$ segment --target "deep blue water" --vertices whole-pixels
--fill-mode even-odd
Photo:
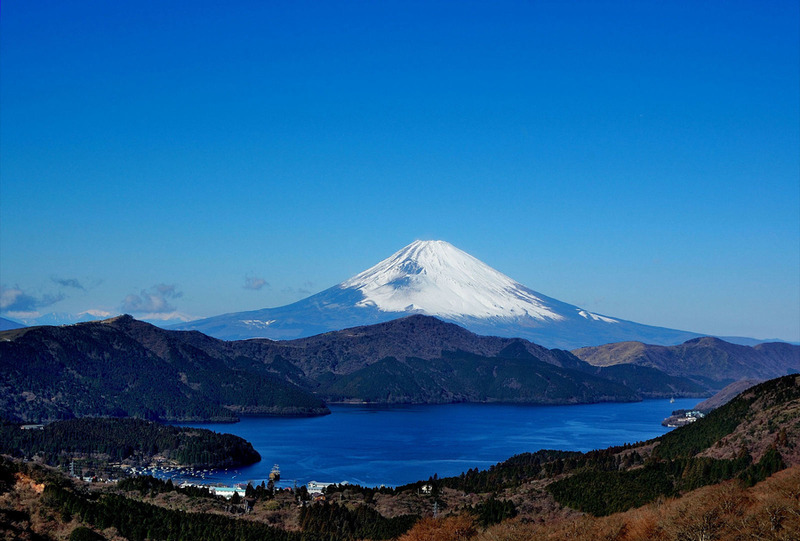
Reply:
[[[699,399],[677,399],[673,404],[666,400],[648,400],[636,403],[616,403],[564,406],[533,406],[462,404],[426,406],[393,406],[331,405],[332,415],[312,418],[244,418],[237,424],[194,424],[188,425],[236,434],[251,442],[262,457],[261,462],[246,468],[225,472],[215,472],[207,481],[234,483],[266,480],[274,463],[280,464],[283,485],[304,484],[311,480],[338,483],[344,481],[369,486],[404,484],[429,478],[435,473],[440,476],[452,476],[475,467],[483,469],[519,453],[550,449],[586,451],[653,438],[669,431],[659,423],[675,409],[691,409]]]

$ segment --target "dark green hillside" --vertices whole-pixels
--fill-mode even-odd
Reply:
[[[638,391],[644,398],[695,397],[706,397],[709,393],[708,387],[689,378],[669,375],[662,371],[651,367],[645,366],[625,364],[621,364],[603,367],[589,367],[582,369],[588,373],[616,382]]]
[[[6,418],[27,422],[61,419],[90,415],[117,416],[135,416],[145,418],[235,420],[235,416],[218,402],[203,399],[202,394],[181,384],[179,373],[133,340],[102,323],[70,327],[38,327],[9,332],[18,335],[12,339],[0,341],[0,411]]]
[[[566,368],[575,368],[583,363],[570,353],[547,349],[524,339],[477,335],[457,325],[445,322],[430,316],[415,315],[387,322],[330,332],[306,338],[278,342],[265,339],[257,339],[226,342],[238,355],[270,361],[279,356],[297,366],[309,377],[316,379],[328,372],[342,375],[351,373],[388,357],[393,357],[401,361],[411,357],[425,359],[440,358],[445,352],[462,351],[486,357],[495,357],[511,345],[521,345],[523,349],[543,362]]]
[[[575,403],[588,403],[602,401],[630,401],[640,399],[631,389],[610,381],[577,371],[562,368],[540,361],[521,348],[506,349],[499,357],[485,357],[464,352],[446,352],[442,358],[428,359],[409,358],[404,363],[392,358],[384,359],[355,372],[336,378],[319,389],[320,395],[331,401],[356,400],[384,403],[494,402],[552,404]]]
[[[235,421],[238,414],[306,415],[328,413],[322,401],[267,369],[263,362],[235,357],[213,357],[200,348],[174,341],[170,332],[124,316],[110,320],[60,327],[34,327],[0,333],[0,413],[11,420],[30,422],[88,416],[130,416],[150,419]]]
[[[655,365],[667,366],[677,350],[627,342],[596,349],[587,357],[600,366],[593,366],[566,351],[546,349],[525,340],[478,336],[460,327],[426,316],[415,316],[376,325],[347,329],[304,339],[282,342],[263,340],[224,342],[193,331],[166,331],[125,315],[107,320],[60,327],[37,327],[0,332],[0,414],[15,421],[35,422],[86,416],[130,416],[149,419],[197,421],[202,420],[233,421],[240,415],[315,415],[329,412],[321,399],[394,403],[493,402],[559,404],[638,400],[644,397],[705,396],[722,382],[696,374],[689,378],[673,373],[669,375]],[[704,339],[684,343],[682,351],[694,352],[680,362],[717,363],[724,357],[731,368],[766,358],[764,371],[790,367],[793,347],[750,348]]]
[[[307,533],[302,539],[334,539],[338,540],[367,539],[379,540],[392,539],[406,532],[420,517],[412,515],[403,515],[392,518],[386,518],[373,509],[364,505],[359,505],[353,509],[334,503],[323,502],[304,507],[300,510],[299,521],[302,530]]]
[[[672,431],[659,438],[660,442],[655,451],[656,456],[666,459],[692,456],[709,448],[726,436],[730,435],[741,425],[748,421],[758,421],[761,416],[765,424],[774,424],[786,408],[791,405],[800,406],[800,376],[793,375],[768,381],[750,388],[726,404],[710,412],[703,420]],[[800,429],[796,424],[800,421],[797,417],[798,411],[789,409],[789,418],[794,421],[783,429]]]
[[[78,516],[84,522],[99,530],[113,528],[125,539],[140,541],[151,539],[168,539],[177,541],[216,540],[227,540],[300,541],[305,538],[298,532],[289,532],[264,524],[212,513],[190,513],[169,509],[127,498],[117,494],[87,495],[71,489],[55,485],[47,485],[43,497],[44,505],[57,511],[63,516]]]
[[[584,455],[580,452],[551,450],[541,450],[534,453],[523,453],[510,458],[485,470],[472,469],[457,477],[448,477],[437,480],[438,486],[459,490],[468,493],[480,493],[493,492],[507,488],[515,488],[528,481],[555,473],[562,473],[555,470],[557,464],[563,470],[564,461],[573,461]],[[399,490],[406,487],[398,487]],[[425,484],[421,482],[417,485]]]
[[[583,453],[545,450],[517,455],[486,470],[472,469],[458,476],[438,479],[434,478],[394,489],[395,493],[410,490],[417,491],[423,484],[432,484],[437,491],[447,487],[471,495],[503,492],[507,494],[529,494],[531,484],[545,487],[560,504],[600,516],[640,506],[662,497],[677,496],[694,489],[737,477],[749,486],[790,465],[800,464],[800,376],[786,376],[754,387],[703,419],[648,442],[631,444]]]
[[[655,440],[655,449],[649,457],[641,456],[637,448],[610,453],[606,451],[589,453],[565,465],[564,471],[575,473],[550,485],[548,489],[561,504],[597,515],[605,515],[645,504],[661,496],[673,496],[682,492],[736,477],[751,485],[798,461],[799,454],[797,447],[800,437],[800,376],[793,375],[768,381],[750,389],[696,422],[674,430]]]
[[[446,402],[453,400],[453,394],[407,364],[390,357],[365,367],[353,373],[337,378],[333,374],[331,382],[320,387],[319,392],[330,401],[361,400],[376,403],[413,403]]]
[[[49,464],[63,463],[74,457],[100,454],[106,456],[108,460],[118,462],[131,459],[143,463],[148,463],[157,455],[184,466],[207,467],[235,467],[251,464],[260,460],[260,456],[247,441],[237,436],[213,432],[209,430],[168,426],[137,419],[85,418],[54,422],[39,430],[22,430],[18,425],[4,422],[0,423],[0,453],[23,457],[41,456]]]

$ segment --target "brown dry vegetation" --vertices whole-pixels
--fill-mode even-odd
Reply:
[[[571,541],[677,541],[681,540],[718,541],[762,540],[769,541],[797,541],[800,537],[800,466],[795,465],[748,489],[738,481],[730,481],[692,491],[679,498],[667,499],[635,509],[601,518],[582,515],[541,498],[545,493],[532,489],[514,495],[514,500],[530,507],[518,517],[481,531],[471,515],[456,512],[457,507],[452,505],[453,514],[440,518],[427,517],[420,521],[398,541],[521,541],[526,540]],[[75,519],[66,520],[41,503],[40,482],[22,475],[17,477],[13,489],[0,496],[0,509],[12,509],[25,512],[11,530],[0,531],[0,539],[37,539],[35,532],[46,533],[52,539],[66,539],[78,523]],[[281,505],[273,501],[271,509],[267,509],[268,501],[256,506],[256,511],[245,519],[280,523],[291,528],[291,517],[273,515]],[[195,507],[178,494],[162,495],[149,501],[172,508]],[[106,539],[119,539],[114,531],[105,530]]]
[[[787,464],[800,464],[800,427],[800,400],[794,400],[774,405],[766,405],[764,397],[756,401],[749,409],[747,416],[732,433],[724,437],[716,444],[698,455],[720,459],[734,459],[743,447],[747,450],[755,462],[759,461],[768,448],[774,444],[779,448],[782,457]],[[748,397],[747,392],[741,396]]]
[[[435,495],[440,518],[431,517],[435,497],[411,488],[395,494],[365,491],[352,486],[329,493],[329,501],[353,510],[364,504],[387,518],[410,514],[425,517],[397,541],[519,541],[526,540],[689,541],[738,541],[742,540],[800,541],[800,399],[796,399],[800,376],[762,387],[749,397],[756,398],[747,408],[726,412],[739,425],[715,444],[694,438],[708,446],[701,456],[730,459],[743,452],[750,453],[755,464],[772,444],[789,467],[749,489],[743,481],[733,480],[691,491],[678,498],[661,497],[655,502],[641,507],[599,518],[587,515],[561,505],[547,488],[548,483],[567,478],[575,472],[543,475],[534,473],[507,485],[488,483],[472,485],[493,491],[478,494],[441,486]],[[51,468],[31,464],[18,470],[29,472],[0,476],[0,539],[44,539],[65,539],[80,524],[77,518],[43,504],[42,487],[47,483],[64,482],[63,474]],[[251,514],[241,516],[241,508],[223,500],[191,496],[184,493],[128,490],[124,496],[170,509],[219,514],[269,524],[294,532],[300,528],[299,509],[293,492],[278,492],[272,500],[257,501]],[[481,505],[491,498],[513,501],[517,517],[484,529],[479,525]],[[623,459],[635,451],[646,461],[657,460],[653,452],[665,439],[642,446],[609,449]],[[90,490],[120,492],[121,487],[93,484]],[[104,530],[106,539],[121,539],[115,530]],[[626,460],[611,461],[613,467],[628,467]],[[578,491],[585,492],[588,486],[582,481]],[[696,444],[694,440],[686,440],[683,447]],[[748,482],[755,482],[755,477],[742,477]],[[693,427],[682,429],[691,436]],[[633,467],[644,468],[640,462]]]
[[[438,518],[430,517],[422,519],[408,532],[404,535],[400,537],[398,541],[465,541],[473,538],[478,532],[473,516],[462,514]]]
[[[800,466],[795,466],[776,474],[752,488],[745,488],[735,480],[695,490],[680,498],[661,501],[643,507],[601,518],[594,518],[587,515],[539,524],[534,524],[518,519],[509,520],[469,537],[452,537],[449,519],[426,519],[413,528],[401,541],[439,541],[468,538],[474,541],[523,541],[536,540],[559,541],[563,540],[578,541],[742,541],[746,540],[793,541],[800,539]]]

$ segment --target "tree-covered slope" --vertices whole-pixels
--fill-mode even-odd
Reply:
[[[318,391],[330,401],[357,400],[385,403],[401,402],[407,403],[487,402],[555,404],[638,400],[639,396],[631,389],[615,382],[578,371],[559,367],[538,360],[521,347],[512,347],[494,357],[486,357],[464,352],[448,352],[436,359],[409,358],[402,362],[394,358],[387,358],[357,371],[334,379]]]
[[[235,420],[238,414],[304,415],[326,413],[327,409],[322,401],[271,371],[263,362],[231,356],[212,356],[206,350],[173,339],[167,331],[123,316],[110,320],[59,327],[33,327],[0,333],[0,414],[11,420],[34,422],[85,416],[125,416],[169,420]]]
[[[574,460],[566,469],[572,474],[549,485],[548,489],[558,501],[565,505],[597,515],[603,515],[643,505],[660,496],[675,496],[682,492],[736,477],[751,485],[790,465],[800,464],[800,376],[792,375],[765,382],[750,389],[696,422],[674,430],[642,446],[591,453]]]
[[[30,422],[86,416],[127,416],[171,420],[233,420],[240,414],[310,415],[328,412],[320,398],[384,403],[503,402],[560,404],[675,396],[707,396],[719,383],[696,374],[689,378],[674,372],[669,374],[647,362],[625,364],[627,350],[653,352],[645,346],[621,346],[607,350],[601,366],[593,366],[564,350],[550,350],[521,339],[479,336],[456,325],[427,316],[417,315],[385,323],[342,330],[299,340],[276,342],[262,339],[231,342],[215,339],[194,331],[168,331],[126,316],[63,327],[38,327],[0,332],[0,413],[10,419]],[[739,366],[752,357],[737,358],[740,349],[749,355],[756,349],[738,346],[728,354],[728,364]],[[768,349],[771,369],[789,351]]]
[[[238,436],[217,433],[210,430],[169,426],[138,419],[98,418],[85,418],[53,422],[42,429],[22,430],[19,425],[0,421],[0,453],[20,457],[38,457],[46,463],[53,464],[76,457],[101,455],[112,461],[132,460],[146,464],[159,457],[183,466],[222,468],[248,465],[260,460],[260,456],[247,441]]]
[[[517,455],[486,470],[471,469],[456,477],[429,480],[397,489],[418,489],[424,484],[432,484],[437,491],[445,488],[470,493],[501,493],[520,505],[532,494],[544,489],[563,506],[601,516],[640,506],[664,497],[675,497],[698,488],[736,478],[746,485],[752,485],[789,466],[800,465],[800,376],[786,376],[756,386],[704,418],[653,440],[593,451],[587,453],[545,450]]]
[[[709,390],[707,386],[690,378],[670,375],[660,370],[647,366],[624,364],[600,367],[586,366],[583,371],[618,383],[635,390],[644,398],[695,397],[703,397],[708,396]]]
[[[239,355],[269,360],[279,356],[289,361],[304,371],[310,377],[314,378],[324,373],[346,374],[354,372],[388,357],[393,357],[401,361],[407,358],[435,359],[447,352],[461,351],[492,358],[511,345],[518,344],[541,361],[568,368],[575,368],[584,363],[567,352],[547,349],[524,339],[477,335],[455,324],[445,322],[430,316],[414,315],[387,322],[335,331],[300,339],[275,342],[263,339],[227,342]]]

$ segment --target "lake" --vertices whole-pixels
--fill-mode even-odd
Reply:
[[[452,476],[472,468],[485,469],[518,453],[549,449],[586,451],[649,439],[670,431],[659,423],[675,409],[691,409],[699,399],[677,399],[672,403],[666,399],[629,403],[608,403],[585,405],[557,406],[463,404],[390,406],[330,405],[332,415],[310,418],[249,417],[236,424],[184,424],[238,435],[251,442],[262,457],[262,461],[249,467],[223,472],[213,472],[204,482],[236,483],[267,480],[273,464],[279,464],[282,476],[281,486],[300,485],[312,480],[335,483],[345,481],[366,486],[400,485],[426,479],[433,475]]]

